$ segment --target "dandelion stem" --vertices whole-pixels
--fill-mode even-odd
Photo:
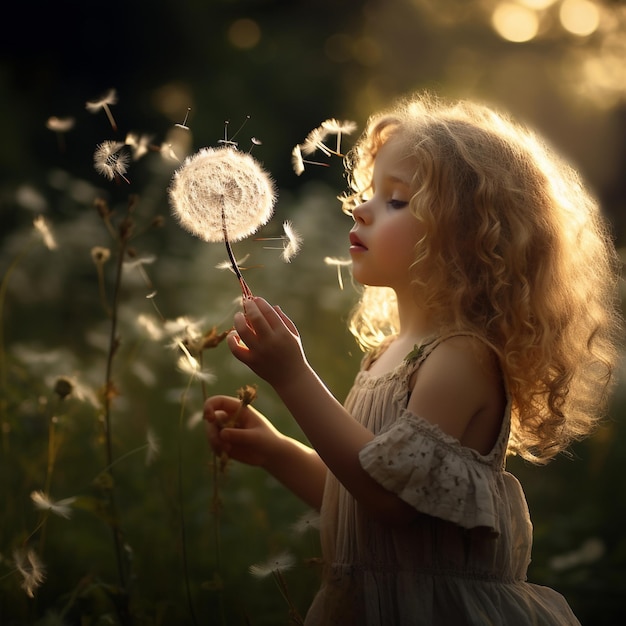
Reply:
[[[242,291],[243,298],[252,298],[253,295],[243,277],[239,268],[232,250],[228,236],[227,230],[225,213],[223,200],[221,210],[223,236],[228,256],[232,267],[240,283]]]

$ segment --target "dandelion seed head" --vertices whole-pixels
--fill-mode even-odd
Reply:
[[[183,165],[175,172],[169,192],[173,212],[183,228],[206,242],[224,241],[222,218],[224,212],[228,238],[232,241],[240,240],[252,234],[261,226],[268,222],[272,215],[275,201],[274,182],[253,157],[230,146],[215,148],[204,148],[186,159]]]
[[[282,552],[262,563],[252,565],[248,568],[250,573],[257,578],[265,578],[269,576],[274,572],[279,571],[283,572],[291,568],[295,565],[295,557],[291,554],[287,552]]]
[[[93,262],[97,265],[102,265],[107,262],[110,258],[110,249],[104,247],[98,246],[94,246],[91,250],[91,255]]]
[[[301,235],[296,231],[294,229],[290,221],[287,220],[283,222],[284,238],[285,244],[281,256],[284,261],[288,263],[291,262],[292,258],[298,253],[301,247],[302,239]]]
[[[117,176],[123,177],[127,170],[130,157],[128,153],[123,150],[126,145],[122,142],[107,140],[98,145],[94,154],[94,166],[97,172],[106,177],[107,179],[112,180]]]
[[[56,379],[54,386],[54,391],[59,397],[62,400],[71,395],[73,391],[75,386],[72,380],[66,376],[62,376]]]
[[[45,569],[40,559],[36,553],[32,548],[19,548],[13,551],[13,558],[17,569],[23,578],[21,586],[30,598],[34,598],[34,592],[42,583],[45,579]]]

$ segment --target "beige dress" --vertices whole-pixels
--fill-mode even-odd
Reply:
[[[351,414],[376,435],[360,454],[361,465],[374,479],[422,513],[409,527],[390,527],[370,518],[329,471],[321,511],[322,554],[325,565],[324,580],[306,616],[305,626],[418,626],[580,624],[563,597],[552,589],[525,582],[532,541],[532,529],[525,497],[518,481],[505,470],[505,457],[510,427],[510,403],[508,404],[497,443],[486,457],[464,446],[430,423],[407,410],[411,376],[441,339],[436,339],[386,375],[375,376],[366,371],[371,360],[366,359],[344,404]]]

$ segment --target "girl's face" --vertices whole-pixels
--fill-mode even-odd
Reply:
[[[359,282],[366,285],[391,287],[397,291],[407,289],[411,282],[410,268],[415,258],[414,247],[423,234],[423,227],[410,210],[411,184],[415,169],[412,159],[406,155],[400,142],[391,138],[378,151],[374,163],[371,197],[355,208],[352,213],[355,223],[350,233],[350,250],[353,276]]]

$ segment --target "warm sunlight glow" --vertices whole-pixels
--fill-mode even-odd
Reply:
[[[518,0],[518,4],[523,5],[531,9],[537,10],[541,10],[545,9],[554,4],[556,0]]]
[[[538,31],[539,24],[537,16],[534,11],[524,6],[507,2],[502,2],[496,8],[492,16],[492,24],[497,33],[503,38],[512,42],[524,42],[529,41],[535,37]]]
[[[596,31],[599,25],[600,17],[598,7],[592,2],[588,0],[564,0],[560,8],[560,19],[561,23],[565,29],[575,35],[583,37],[587,36]]]

